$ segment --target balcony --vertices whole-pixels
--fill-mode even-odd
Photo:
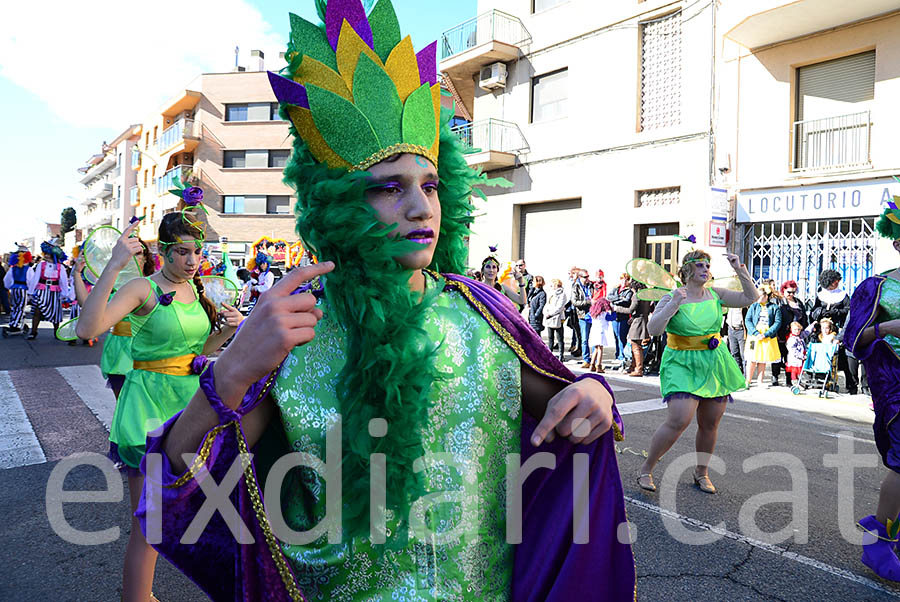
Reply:
[[[133,207],[137,206],[140,202],[140,190],[138,186],[131,186],[129,196],[130,201],[130,205]]]
[[[465,146],[471,150],[465,157],[470,167],[481,167],[482,170],[487,171],[515,166],[518,154],[530,151],[530,147],[516,124],[495,119],[488,119],[459,126],[453,129]]]
[[[139,170],[141,166],[141,152],[134,146],[131,153],[131,168],[134,170]]]
[[[898,10],[897,3],[893,0],[855,0],[851,2],[844,0],[759,0],[752,2],[738,4],[753,6],[750,13],[725,35],[729,38],[748,48],[753,49],[845,25]]]
[[[194,129],[195,123],[193,119],[181,118],[164,130],[159,138],[156,142],[158,154],[162,155],[171,152],[192,152],[199,142],[199,137],[195,135]]]
[[[185,175],[190,172],[191,166],[180,165],[169,170],[162,176],[156,179],[155,182],[156,192],[158,196],[163,196],[167,194],[169,190],[174,189],[174,180],[176,176],[184,183]]]
[[[474,95],[473,75],[486,65],[497,62],[508,62],[518,58],[521,48],[531,43],[531,36],[521,21],[516,17],[497,10],[493,10],[473,18],[443,33],[439,45],[439,70],[449,76],[471,114],[471,106]]]
[[[794,122],[794,142],[795,146],[792,170],[796,172],[823,170],[836,170],[870,165],[871,120],[870,111],[827,118]]]
[[[113,187],[112,183],[99,180],[88,186],[87,198],[91,200],[98,199],[96,200],[112,197]]]

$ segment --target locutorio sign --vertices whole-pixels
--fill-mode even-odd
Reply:
[[[900,195],[900,184],[892,178],[883,179],[770,189],[739,192],[737,198],[737,222],[753,222],[831,219],[843,217],[874,216],[881,213],[885,202],[892,200],[892,195]]]

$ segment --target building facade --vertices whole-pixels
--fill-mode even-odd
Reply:
[[[633,256],[650,257],[669,269],[678,255],[688,250],[675,235],[695,235],[702,246],[720,242],[722,201],[712,190],[720,183],[713,162],[714,68],[715,12],[713,3],[660,1],[599,3],[588,0],[479,0],[477,17],[444,33],[439,43],[440,70],[450,79],[474,121],[457,129],[465,141],[479,151],[469,156],[470,164],[514,183],[512,188],[488,190],[470,239],[470,265],[478,268],[490,245],[499,244],[501,259],[525,258],[531,274],[564,278],[571,265],[604,270],[611,280]]]
[[[900,89],[900,7],[897,2],[862,0],[850,3],[821,0],[803,0],[799,2],[733,3],[722,10],[727,23],[720,72],[721,106],[717,163],[731,166],[726,183],[734,200],[735,244],[756,278],[796,279],[806,299],[816,295],[818,274],[825,269],[837,269],[843,276],[845,286],[851,290],[864,278],[896,266],[896,253],[874,233],[874,220],[883,210],[882,202],[900,193],[900,163],[895,147],[900,131],[900,114],[895,108]]]
[[[293,191],[282,182],[282,172],[290,154],[291,144],[287,122],[280,120],[276,101],[268,82],[261,51],[253,51],[254,70],[203,74],[174,96],[144,122],[141,137],[131,156],[131,166],[138,180],[128,196],[137,216],[146,216],[139,235],[146,240],[155,241],[157,229],[163,215],[174,210],[179,200],[169,192],[176,176],[204,189],[204,203],[209,211],[207,241],[228,240],[230,257],[243,263],[251,243],[263,236],[294,242]]]

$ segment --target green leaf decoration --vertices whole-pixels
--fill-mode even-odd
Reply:
[[[384,69],[379,66],[364,53],[360,58],[354,75],[353,92],[356,107],[364,114],[376,133],[381,149],[402,142],[402,126],[403,108],[396,86]]]
[[[402,121],[403,143],[416,144],[429,148],[434,144],[436,135],[436,128],[433,99],[429,84],[426,83],[419,87],[407,99],[404,107]]]
[[[900,530],[900,516],[897,520],[888,519],[886,527],[887,534],[889,539],[897,539],[898,533]]]
[[[358,165],[380,150],[378,139],[369,121],[354,104],[336,94],[311,84],[307,84],[307,90],[311,113],[316,127],[331,149],[352,165]]]
[[[323,24],[326,22],[327,6],[327,0],[315,0],[317,14],[320,20]]]
[[[386,63],[391,51],[401,42],[401,29],[395,11],[390,0],[379,0],[369,15],[368,19],[373,33],[374,52]]]
[[[295,51],[303,55],[310,56],[337,71],[337,62],[335,53],[330,44],[324,31],[315,25],[290,12],[291,36],[291,44]]]

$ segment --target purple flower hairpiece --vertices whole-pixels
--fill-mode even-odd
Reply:
[[[707,346],[710,350],[714,350],[715,349],[719,346],[720,342],[719,338],[715,337],[712,337],[708,342]]]
[[[132,216],[129,221],[129,225],[133,224],[141,219],[136,216]]]
[[[194,207],[199,204],[203,199],[203,192],[202,188],[194,186],[183,188],[182,197],[186,205]]]
[[[498,249],[498,245],[491,245],[490,244],[489,249],[491,253],[496,253]]]
[[[686,240],[693,244],[696,244],[697,240],[695,235],[692,234],[686,238]]]
[[[174,299],[175,293],[173,292],[169,292],[158,296],[158,302],[163,306],[169,306]]]

